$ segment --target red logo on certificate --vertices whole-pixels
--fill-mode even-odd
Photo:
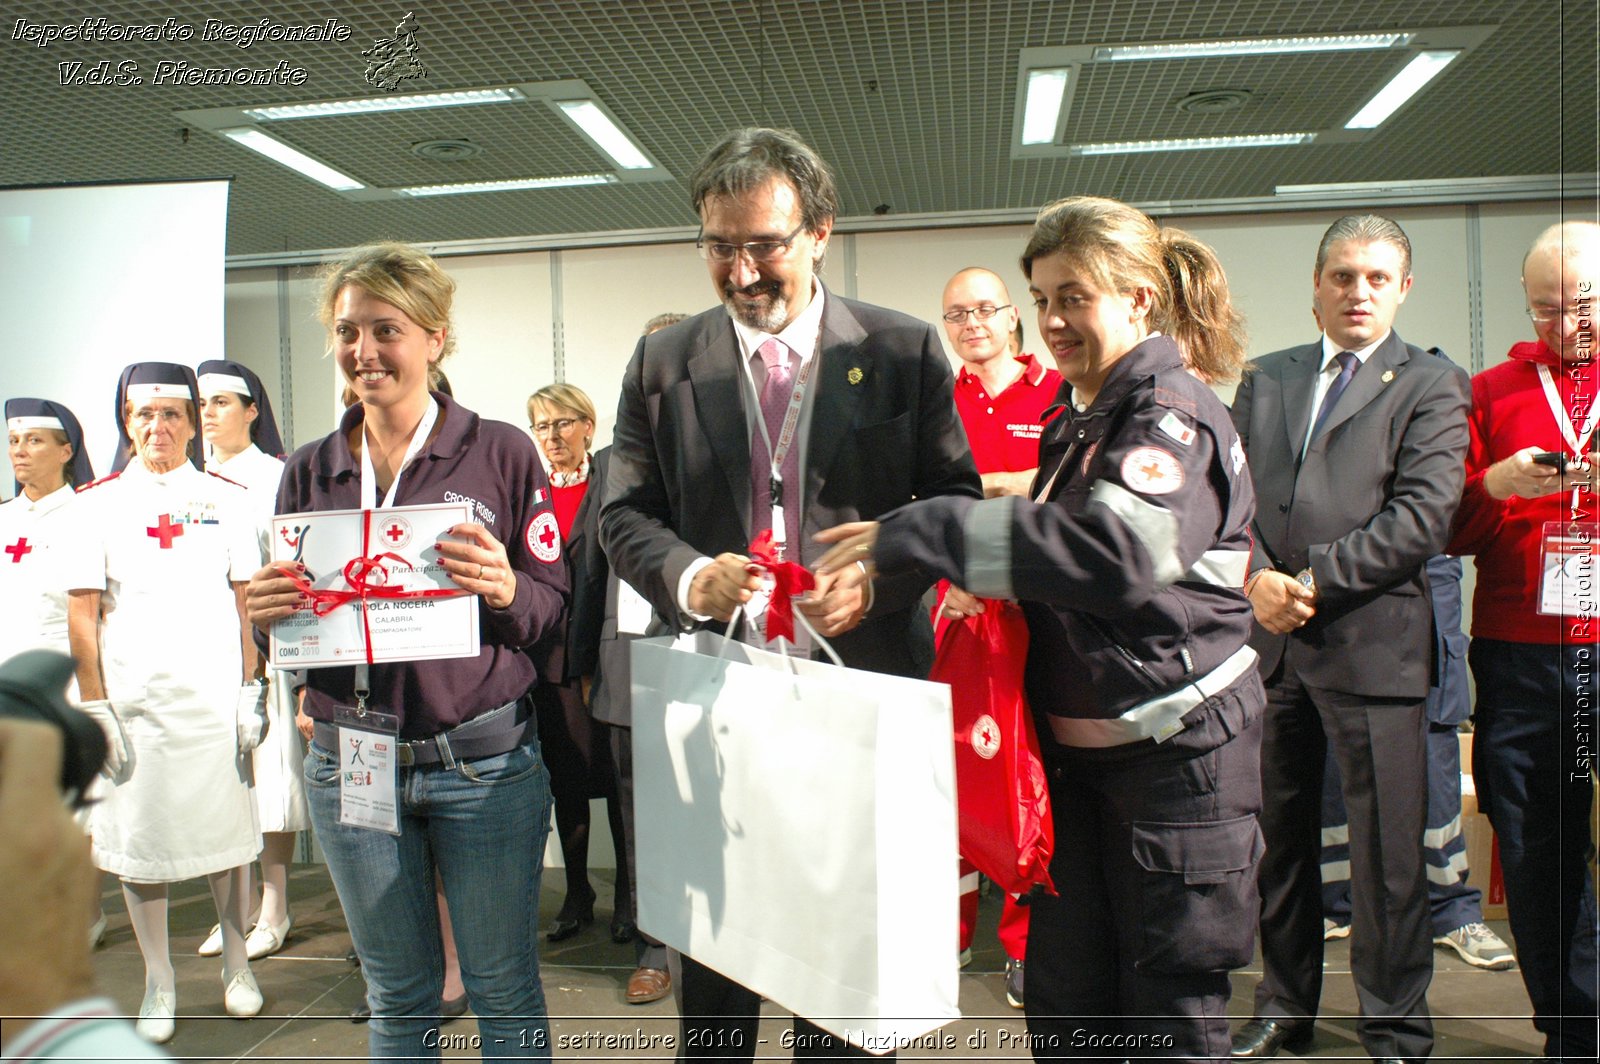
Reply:
[[[396,516],[392,516],[378,524],[378,534],[385,550],[397,550],[402,548],[410,542],[412,535],[411,525],[404,519]]]

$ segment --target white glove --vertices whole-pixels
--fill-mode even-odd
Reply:
[[[238,748],[241,753],[252,751],[261,743],[268,726],[266,706],[267,685],[258,683],[241,685],[237,707],[236,721]]]
[[[124,732],[114,709],[109,701],[104,699],[81,702],[77,707],[98,724],[105,736],[107,752],[106,759],[101,771],[108,778],[114,779],[120,774],[128,759],[128,753]]]

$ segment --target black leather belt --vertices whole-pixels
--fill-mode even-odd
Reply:
[[[424,740],[400,741],[397,745],[395,762],[401,766],[422,766],[441,763],[452,769],[458,761],[479,759],[505,753],[520,745],[531,726],[532,716],[524,700],[519,699],[487,712],[444,732]],[[339,750],[338,729],[331,723],[315,721],[313,739],[327,750]]]

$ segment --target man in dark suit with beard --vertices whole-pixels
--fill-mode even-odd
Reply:
[[[1460,369],[1400,340],[1392,323],[1411,285],[1409,241],[1394,221],[1371,215],[1342,217],[1323,235],[1314,272],[1314,306],[1325,333],[1317,342],[1265,356],[1244,376],[1232,410],[1257,489],[1256,546],[1246,587],[1258,621],[1253,638],[1268,696],[1262,749],[1264,858],[1261,865],[1263,979],[1256,992],[1255,1016],[1234,1036],[1233,1057],[1267,1057],[1310,1038],[1321,991],[1323,933],[1319,865],[1322,767],[1330,748],[1342,775],[1349,817],[1352,908],[1351,963],[1361,1009],[1357,1034],[1375,1060],[1421,1059],[1432,1050],[1432,1029],[1425,998],[1432,972],[1432,943],[1422,842],[1426,807],[1425,701],[1432,672],[1431,604],[1423,565],[1443,550],[1463,486],[1469,383]]]
[[[812,534],[847,521],[872,520],[915,498],[947,493],[981,497],[981,485],[954,407],[951,370],[933,328],[906,315],[840,298],[815,278],[838,210],[833,178],[825,163],[791,132],[744,128],[712,148],[691,179],[692,203],[703,224],[698,246],[723,306],[642,338],[625,374],[601,519],[601,540],[616,572],[682,629],[725,621],[760,588],[745,555],[754,537],[770,529],[790,561],[813,562],[823,552]],[[798,606],[851,667],[909,676],[924,676],[932,655],[931,627],[918,601],[926,584],[914,579],[851,586],[825,580]],[[685,955],[676,984],[686,1044],[693,1034],[694,1054],[752,1059],[760,1000],[756,994]],[[836,1054],[849,1050],[797,1018],[797,1055]]]

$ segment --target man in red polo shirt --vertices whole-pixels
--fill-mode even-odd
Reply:
[[[1022,354],[1023,331],[1018,308],[1014,306],[1002,278],[990,270],[971,266],[958,272],[945,286],[942,317],[951,346],[962,363],[955,384],[955,401],[987,497],[1028,494],[1037,470],[1043,411],[1056,399],[1062,377],[1031,354]],[[1020,1009],[1024,1004],[1023,971],[1029,912],[1009,896],[1005,897],[998,934],[1007,957],[1006,994],[1009,1005]],[[976,922],[978,873],[963,860],[960,941],[963,964],[968,956]],[[939,636],[949,621],[981,611],[979,600],[941,582],[934,623]]]

